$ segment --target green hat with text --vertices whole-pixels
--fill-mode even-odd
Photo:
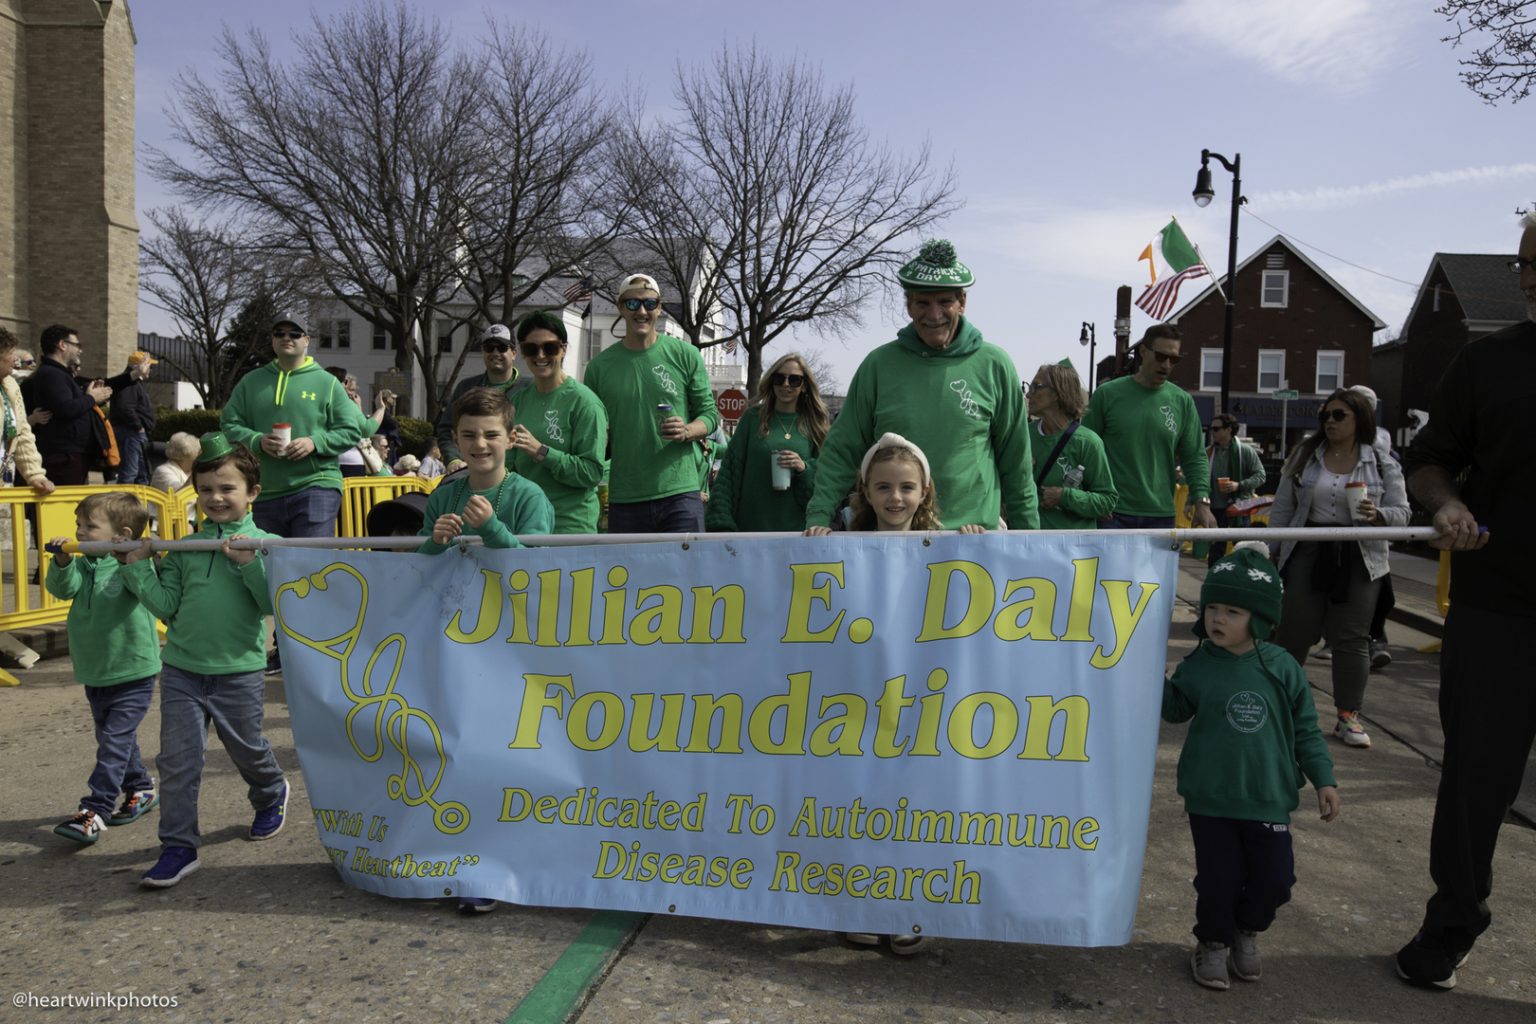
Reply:
[[[1194,633],[1204,638],[1203,616],[1207,604],[1218,603],[1248,610],[1253,616],[1251,628],[1255,639],[1268,639],[1280,620],[1283,594],[1283,586],[1278,569],[1269,559],[1267,547],[1260,541],[1245,541],[1235,546],[1234,550],[1211,567],[1201,588],[1200,599],[1201,620],[1196,623]]]
[[[898,269],[897,278],[905,291],[927,291],[971,288],[974,283],[974,276],[968,267],[958,261],[953,244],[947,240],[937,239],[923,243],[917,257]]]

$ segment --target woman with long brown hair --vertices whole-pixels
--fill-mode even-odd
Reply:
[[[1325,636],[1332,651],[1332,678],[1337,717],[1333,733],[1348,746],[1366,748],[1371,744],[1360,718],[1370,661],[1369,631],[1382,577],[1389,573],[1388,544],[1383,540],[1282,542],[1277,561],[1286,586],[1277,641],[1301,664],[1320,635]],[[1406,526],[1410,512],[1401,468],[1394,459],[1375,448],[1375,417],[1370,401],[1357,392],[1339,388],[1324,401],[1318,430],[1297,445],[1286,459],[1269,521],[1271,527]]]
[[[711,532],[800,532],[805,526],[805,509],[814,490],[815,462],[830,425],[830,417],[812,372],[798,353],[788,353],[774,362],[759,380],[755,404],[738,425],[723,458],[720,473],[712,487],[705,521]]]

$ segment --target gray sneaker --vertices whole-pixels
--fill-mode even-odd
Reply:
[[[1193,978],[1199,985],[1216,990],[1227,990],[1230,986],[1228,971],[1228,950],[1225,945],[1215,942],[1200,942],[1192,953],[1190,962]]]
[[[1238,930],[1236,937],[1236,941],[1231,949],[1230,965],[1232,974],[1242,981],[1256,981],[1260,979],[1262,971],[1261,959],[1257,945],[1257,932]]]

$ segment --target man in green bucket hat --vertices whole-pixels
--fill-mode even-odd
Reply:
[[[947,240],[931,240],[897,274],[911,321],[892,341],[870,352],[854,375],[841,413],[831,428],[818,463],[816,490],[806,512],[807,533],[826,533],[837,505],[854,485],[861,460],[871,444],[885,432],[897,432],[924,451],[932,470],[943,527],[948,531],[972,524],[995,530],[1005,520],[1008,528],[1039,528],[1023,387],[1011,359],[1000,347],[984,342],[980,331],[964,316],[967,294],[975,279]]]

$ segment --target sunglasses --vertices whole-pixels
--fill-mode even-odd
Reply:
[[[624,308],[629,311],[637,311],[643,308],[648,311],[654,311],[660,304],[659,298],[628,298],[623,300]]]
[[[1043,390],[1054,390],[1053,386],[1043,382],[1031,382],[1027,387],[1028,394],[1033,394]]]
[[[564,343],[556,342],[532,343],[521,343],[521,354],[526,358],[533,358],[541,355],[547,358],[552,358],[560,354],[564,347]]]
[[[1350,417],[1353,414],[1348,410],[1336,408],[1331,410],[1325,410],[1320,413],[1320,419],[1326,421],[1331,419],[1335,422],[1340,422]]]
[[[1517,274],[1521,273],[1523,269],[1536,269],[1536,259],[1517,258],[1506,263],[1510,271]]]
[[[286,331],[276,330],[272,332],[273,339],[281,339],[286,338],[292,340],[298,340],[307,336],[303,331]]]
[[[510,350],[511,346],[506,342],[497,340],[487,340],[482,342],[480,348],[483,353],[495,352],[500,353],[504,353]]]
[[[1219,421],[1217,422],[1213,422],[1210,426],[1210,430],[1214,431],[1219,430],[1228,430],[1232,429],[1232,425],[1228,423]]]
[[[1163,352],[1149,347],[1147,351],[1150,356],[1159,362],[1168,362],[1170,365],[1179,363],[1183,357],[1180,354],[1174,353]]]
[[[788,374],[776,372],[772,376],[772,382],[774,386],[798,387],[802,385],[805,379],[803,375],[799,374]]]

